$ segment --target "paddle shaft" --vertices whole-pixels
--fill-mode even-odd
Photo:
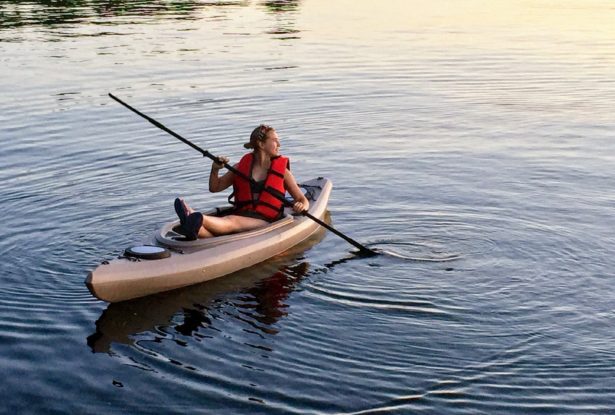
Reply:
[[[176,138],[201,153],[205,157],[209,157],[213,162],[220,163],[219,158],[215,156],[208,151],[201,148],[165,126],[159,122],[139,111],[110,93],[108,94],[111,98],[125,107],[148,121],[152,124]],[[344,234],[318,218],[312,215],[306,210],[300,213],[343,239],[359,249],[361,255],[369,256],[376,255],[376,253],[353,239]],[[222,163],[224,167],[238,176],[248,181],[253,184],[256,184],[256,181],[227,163]],[[285,205],[291,207],[294,205],[284,197],[275,193],[267,188],[262,189],[274,196]]]

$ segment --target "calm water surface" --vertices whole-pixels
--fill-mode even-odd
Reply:
[[[0,205],[5,225],[0,232],[0,334],[3,410],[9,413],[337,413],[342,414],[405,413],[601,413],[615,413],[614,175],[615,167],[615,7],[611,1],[349,1],[83,1],[3,1],[0,5],[0,162]],[[333,225],[386,255],[368,259],[354,258],[352,246],[324,231],[289,252],[260,265],[213,282],[113,306],[92,298],[83,283],[89,269],[145,238],[173,216],[172,199],[181,194],[203,209],[223,203],[227,195],[207,193],[208,160],[108,99],[110,91],[215,154],[238,160],[251,129],[261,121],[276,126],[298,179],[327,175],[335,183],[329,210]]]

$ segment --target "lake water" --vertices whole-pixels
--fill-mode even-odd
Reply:
[[[0,372],[3,376],[2,411],[9,413],[129,413],[372,414],[615,413],[615,245],[615,7],[611,1],[589,0],[401,1],[122,1],[3,1],[0,5],[0,194],[5,227],[0,232]],[[262,121],[276,127],[298,180],[327,175],[335,184],[329,208],[333,226],[385,254],[372,258],[355,258],[353,246],[323,231],[311,241],[265,263],[218,280],[169,293],[111,305],[93,298],[83,283],[89,271],[174,218],[172,201],[181,194],[202,210],[223,203],[227,195],[207,193],[208,160],[109,99],[109,91],[211,152],[238,160],[251,130]]]

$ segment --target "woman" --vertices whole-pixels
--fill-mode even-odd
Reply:
[[[280,144],[278,135],[272,127],[260,124],[251,134],[249,142],[243,146],[254,151],[243,156],[240,162],[233,166],[236,170],[253,179],[256,184],[230,171],[219,178],[218,172],[229,159],[221,156],[217,162],[213,162],[209,182],[209,192],[219,192],[233,185],[235,201],[235,209],[232,214],[221,217],[208,216],[193,210],[181,199],[175,199],[175,209],[187,239],[192,240],[251,230],[264,226],[280,218],[284,207],[281,201],[262,189],[266,187],[283,196],[287,190],[294,199],[293,210],[298,213],[309,209],[309,203],[289,169],[289,160],[279,154]]]

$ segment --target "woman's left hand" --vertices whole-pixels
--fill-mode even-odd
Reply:
[[[293,210],[297,213],[301,213],[305,211],[309,208],[309,204],[307,204],[307,205],[301,202],[295,202],[293,206]]]

